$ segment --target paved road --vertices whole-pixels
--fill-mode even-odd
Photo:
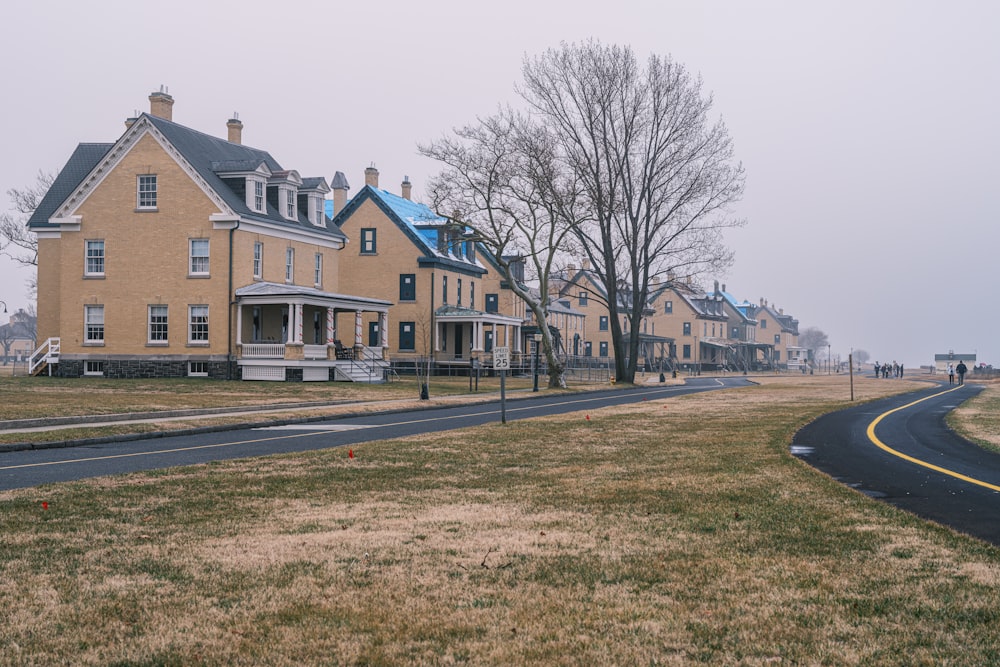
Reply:
[[[960,437],[944,423],[947,413],[983,389],[977,385],[966,384],[953,387],[945,385],[882,400],[824,416],[802,429],[793,439],[792,452],[817,468],[844,483],[915,514],[1000,546],[1000,455],[983,449]]]
[[[313,450],[499,422],[501,410],[498,401],[492,403],[360,416],[281,426],[177,436],[58,449],[32,450],[0,453],[0,490],[28,487],[100,476],[203,463],[219,460]],[[512,420],[606,407],[751,384],[745,378],[696,378],[683,385],[654,385],[633,389],[554,395],[544,393],[539,396],[507,401],[507,420]]]

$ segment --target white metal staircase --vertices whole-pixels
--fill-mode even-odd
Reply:
[[[37,375],[47,368],[48,373],[51,377],[52,371],[52,367],[59,363],[60,345],[61,340],[58,336],[53,338],[48,338],[31,356],[29,362],[29,373],[33,376]]]

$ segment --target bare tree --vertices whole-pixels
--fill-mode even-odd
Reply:
[[[800,346],[806,348],[810,353],[810,358],[815,360],[821,355],[817,354],[822,351],[825,358],[829,345],[829,341],[827,335],[820,329],[816,327],[807,327],[800,332],[798,340]]]
[[[538,324],[549,372],[549,388],[565,387],[564,364],[557,355],[547,320],[549,297],[549,280],[560,254],[572,250],[574,228],[581,216],[579,183],[572,172],[565,169],[552,134],[529,118],[508,109],[468,126],[455,130],[453,135],[419,147],[421,153],[444,163],[444,169],[430,184],[432,206],[441,213],[459,211],[461,219],[455,221],[473,228],[476,240],[490,252],[514,293],[526,303]],[[515,266],[526,261],[538,284],[537,292],[529,288]]]
[[[642,68],[630,48],[589,43],[563,46],[524,63],[524,83],[519,92],[529,105],[532,114],[553,136],[563,167],[580,183],[592,220],[571,226],[606,293],[618,381],[633,382],[637,366],[640,331],[652,279],[672,274],[693,276],[725,268],[733,258],[722,242],[722,230],[744,224],[729,214],[729,206],[742,198],[744,179],[743,165],[734,162],[733,145],[723,121],[710,119],[712,99],[701,94],[702,82],[669,58],[652,55]],[[623,332],[620,314],[629,321],[627,337]]]
[[[22,265],[37,267],[37,238],[28,230],[27,222],[55,180],[55,175],[39,171],[34,184],[21,188],[11,188],[7,192],[13,203],[13,210],[0,214],[0,252]],[[33,294],[37,288],[35,276],[29,280],[29,291]]]
[[[866,350],[862,349],[858,349],[853,351],[853,358],[859,365],[867,362],[870,358],[870,354]]]
[[[0,325],[0,346],[3,350],[3,366],[7,366],[9,361],[9,355],[11,347],[17,338],[17,336],[13,325],[9,324]]]

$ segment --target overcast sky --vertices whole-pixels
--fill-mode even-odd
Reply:
[[[437,165],[416,155],[416,147],[511,101],[523,59],[566,41],[597,40],[631,46],[642,59],[651,52],[669,56],[702,76],[747,171],[746,194],[737,211],[749,224],[726,235],[737,262],[720,280],[738,299],[766,299],[801,322],[827,332],[835,356],[861,347],[879,361],[897,359],[911,367],[932,363],[937,352],[977,352],[980,361],[1000,366],[1000,309],[991,299],[1000,282],[998,216],[1000,141],[1000,3],[991,0],[802,2],[798,0],[707,2],[703,0],[528,2],[425,1],[240,3],[177,0],[155,3],[48,0],[11,4],[0,27],[2,70],[0,206],[9,210],[8,188],[31,184],[39,170],[58,171],[79,142],[112,142],[122,135],[125,117],[148,109],[148,94],[165,84],[174,98],[174,121],[225,138],[225,122],[236,110],[244,124],[243,143],[267,150],[284,166],[310,177],[344,171],[355,193],[363,183],[363,169],[374,162],[384,188],[397,192],[404,175],[410,176],[417,200]],[[11,310],[28,305],[25,270],[0,257],[0,297]]]

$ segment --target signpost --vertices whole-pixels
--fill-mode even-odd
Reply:
[[[507,371],[510,369],[510,351],[508,347],[495,347],[493,350],[493,363],[494,369],[500,373],[501,403],[501,420],[504,425],[506,422],[505,380]]]

